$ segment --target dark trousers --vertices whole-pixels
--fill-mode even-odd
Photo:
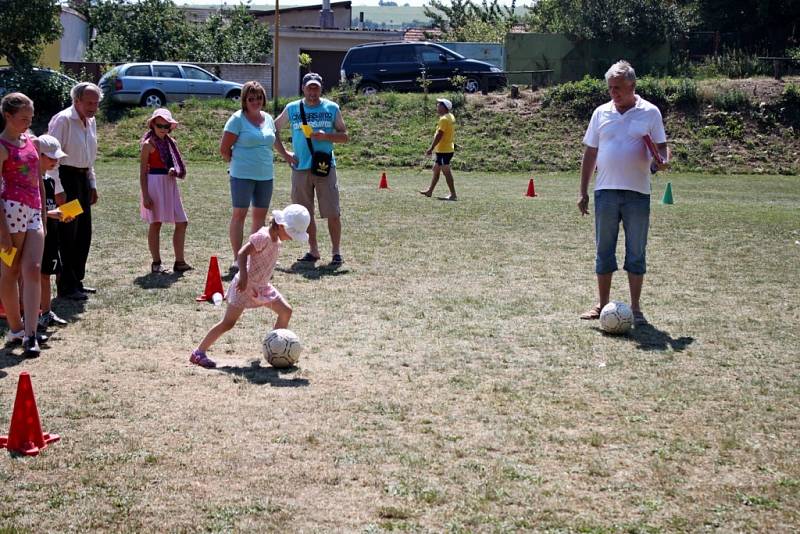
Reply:
[[[60,223],[59,234],[59,246],[62,262],[62,272],[57,282],[58,294],[68,294],[81,289],[91,242],[92,230],[89,181],[88,170],[62,165],[59,170],[60,177],[67,202],[77,198],[84,212],[69,223]]]

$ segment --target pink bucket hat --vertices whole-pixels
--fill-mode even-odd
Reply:
[[[147,124],[148,128],[153,128],[153,120],[159,117],[168,122],[171,126],[170,131],[174,130],[177,126],[178,122],[174,120],[169,110],[165,108],[159,108],[154,110],[150,118],[148,119]]]

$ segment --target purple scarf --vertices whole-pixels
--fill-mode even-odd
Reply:
[[[186,170],[181,154],[174,140],[168,134],[161,140],[150,128],[143,136],[140,141],[142,145],[149,141],[155,146],[159,153],[161,159],[168,168],[174,168],[178,178],[185,178]]]

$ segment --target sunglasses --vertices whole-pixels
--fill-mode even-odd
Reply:
[[[157,128],[166,130],[171,128],[171,124],[167,123],[166,124],[162,123],[155,123],[155,125]]]

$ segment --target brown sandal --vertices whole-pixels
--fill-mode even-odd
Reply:
[[[585,320],[596,320],[600,318],[601,306],[597,304],[585,312],[580,315],[580,319]]]
[[[163,267],[161,262],[160,261],[158,262],[152,262],[151,267],[151,274],[169,274],[170,272],[169,270]]]
[[[173,266],[173,271],[176,272],[184,272],[188,271],[193,270],[193,267],[184,261],[176,261]]]

